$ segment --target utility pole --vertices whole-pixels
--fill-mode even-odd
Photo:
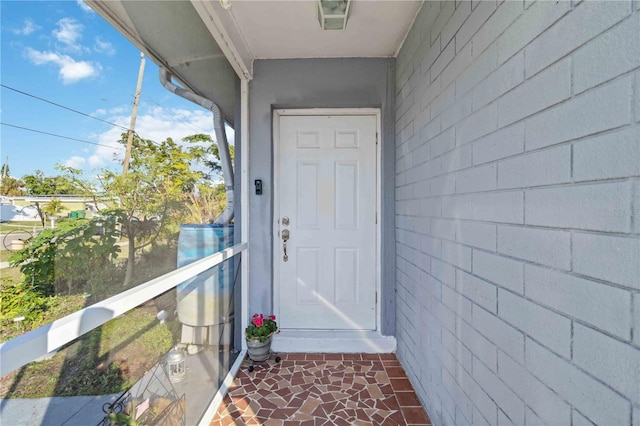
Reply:
[[[127,144],[125,157],[124,161],[123,172],[123,176],[127,174],[130,160],[133,139],[139,101],[145,65],[145,58],[143,53],[141,52],[141,59],[138,78],[134,100],[132,114],[128,134]]]

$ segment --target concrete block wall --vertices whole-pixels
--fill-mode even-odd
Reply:
[[[396,269],[398,355],[434,424],[565,425],[573,424],[640,425],[640,0],[614,1],[425,1],[396,60]]]

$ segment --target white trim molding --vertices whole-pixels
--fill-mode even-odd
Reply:
[[[396,338],[392,336],[383,336],[377,331],[314,330],[283,330],[273,338],[272,348],[275,352],[294,353],[396,353]]]

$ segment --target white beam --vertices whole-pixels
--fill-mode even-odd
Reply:
[[[231,11],[226,11],[215,1],[191,0],[192,5],[213,37],[240,79],[252,79],[252,66],[253,56],[246,44],[235,21]]]
[[[248,80],[244,78],[241,81],[241,120],[241,156],[240,160],[241,174],[241,240],[243,244],[248,245],[249,237],[249,196],[250,192],[249,171],[249,91]],[[241,270],[241,329],[243,334],[248,324],[249,306],[249,251],[245,250],[242,255]],[[246,340],[242,337],[242,349],[247,350]]]

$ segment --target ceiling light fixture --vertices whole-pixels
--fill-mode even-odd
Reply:
[[[344,30],[346,27],[351,0],[316,0],[317,5],[316,6],[318,19],[321,27],[324,30]]]

